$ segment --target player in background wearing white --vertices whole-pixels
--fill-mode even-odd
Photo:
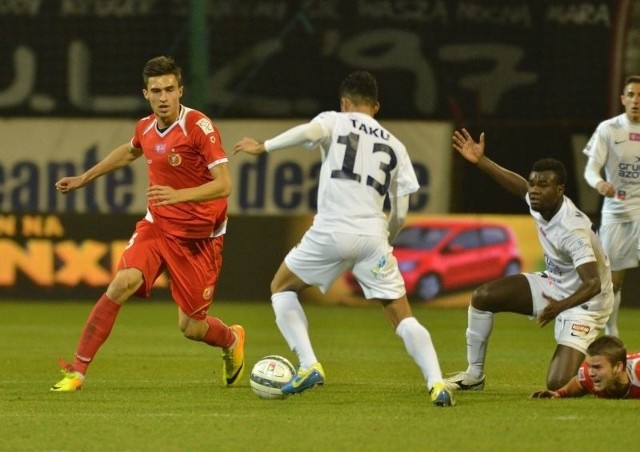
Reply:
[[[629,76],[625,81],[623,92],[620,98],[626,112],[600,123],[583,151],[589,157],[583,173],[587,183],[598,191],[604,198],[601,214],[600,234],[604,248],[610,259],[615,300],[613,309],[606,326],[605,331],[607,335],[619,336],[617,321],[625,270],[638,266],[640,257],[640,76]],[[605,180],[601,175],[604,168]]]
[[[640,353],[627,353],[624,343],[617,337],[605,335],[598,338],[588,346],[586,361],[582,364],[577,374],[564,386],[556,391],[538,391],[532,394],[531,398],[552,398],[581,397],[587,394],[592,394],[599,398],[612,399],[640,399]]]
[[[294,394],[324,383],[325,373],[313,350],[308,331],[308,322],[298,297],[299,292],[313,285],[325,293],[338,276],[350,269],[362,287],[366,298],[379,300],[388,319],[422,372],[434,404],[438,406],[451,406],[455,404],[453,394],[445,388],[437,355],[429,333],[413,315],[406,294],[404,283],[390,245],[404,223],[408,211],[409,195],[420,187],[404,145],[373,118],[379,109],[377,82],[367,71],[357,71],[347,76],[340,86],[339,93],[341,112],[327,111],[316,116],[311,122],[297,126],[263,143],[251,138],[244,138],[235,145],[233,153],[244,152],[254,155],[300,145],[311,149],[318,146],[321,152],[322,164],[319,180],[317,212],[312,225],[299,244],[289,252],[271,282],[271,298],[277,325],[290,347],[298,355],[299,367],[295,376],[283,389],[284,394]],[[388,219],[383,209],[384,199],[389,196],[391,209]]]
[[[494,313],[511,312],[534,317],[542,327],[553,320],[557,345],[547,373],[547,388],[554,391],[567,383],[576,373],[585,356],[588,345],[595,339],[605,323],[612,308],[613,296],[608,259],[588,217],[578,209],[570,199],[565,196],[566,169],[562,163],[554,159],[543,159],[534,163],[528,179],[498,165],[485,155],[484,132],[480,136],[479,143],[474,141],[466,129],[453,135],[453,146],[465,159],[474,164],[509,192],[526,200],[535,221],[546,264],[546,272],[524,273],[495,280],[481,286],[474,291],[468,311],[468,327],[466,331],[468,369],[447,379],[448,386],[460,389],[483,389],[485,379],[484,370],[488,341],[494,322]]]

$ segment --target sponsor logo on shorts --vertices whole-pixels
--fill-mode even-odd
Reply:
[[[571,335],[577,337],[585,337],[590,331],[591,329],[592,328],[586,325],[576,324],[572,324],[571,329]]]
[[[383,271],[386,266],[387,262],[387,260],[386,256],[382,256],[378,261],[376,265],[371,271],[375,278],[376,277],[383,276],[384,275]]]

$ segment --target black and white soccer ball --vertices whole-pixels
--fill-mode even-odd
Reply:
[[[270,355],[262,358],[256,362],[251,372],[250,379],[250,385],[254,393],[258,396],[265,399],[278,399],[286,397],[282,392],[281,388],[292,379],[295,373],[295,369],[289,360],[281,356],[275,355]]]

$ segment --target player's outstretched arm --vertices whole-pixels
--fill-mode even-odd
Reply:
[[[312,121],[308,123],[296,126],[262,143],[252,138],[244,138],[238,141],[234,146],[233,154],[244,152],[254,155],[258,155],[264,152],[268,152],[300,145],[313,145],[324,136],[324,128],[320,123]]]
[[[456,131],[453,136],[453,148],[459,152],[465,159],[474,164],[481,170],[487,174],[506,190],[515,195],[524,198],[528,190],[528,181],[521,176],[497,164],[485,155],[485,142],[484,133],[481,133],[479,142],[475,142],[467,130],[463,128],[461,131]]]
[[[547,398],[557,398],[576,397],[580,397],[585,396],[586,392],[579,383],[577,377],[574,376],[566,385],[559,389],[555,391],[547,390],[537,391],[530,395],[532,399]]]
[[[253,155],[258,155],[266,151],[263,143],[261,143],[254,139],[255,138],[244,137],[235,144],[233,150],[234,155],[238,153],[243,152]]]
[[[55,186],[58,191],[64,194],[76,189],[81,188],[90,182],[99,177],[129,164],[142,155],[142,151],[131,147],[129,143],[125,143],[115,148],[102,160],[81,175],[77,176],[71,176],[65,177],[56,182]]]
[[[475,142],[467,130],[464,128],[459,131],[455,131],[453,137],[453,148],[457,150],[465,159],[474,164],[478,164],[484,155],[485,143],[485,136],[483,131],[480,135],[479,142]]]

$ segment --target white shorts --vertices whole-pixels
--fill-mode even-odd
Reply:
[[[600,299],[596,302],[591,301],[564,311],[556,317],[554,327],[554,336],[557,343],[573,348],[585,354],[588,346],[598,335],[605,325],[613,306],[613,293],[599,294]],[[538,273],[523,273],[529,283],[533,304],[533,320],[537,317],[549,302],[542,296],[542,292],[559,301],[571,294],[563,293],[543,271]]]
[[[392,248],[384,237],[335,232],[324,232],[316,230],[312,227],[304,235],[300,243],[287,254],[284,261],[288,268],[305,283],[319,288],[325,294],[336,279],[346,271],[351,270],[361,286],[367,299],[398,299],[406,294],[404,282],[398,268],[397,260],[392,253]]]
[[[640,259],[640,222],[634,221],[629,222],[608,224],[601,225],[599,232],[602,240],[603,248],[609,257],[612,271],[616,271],[638,267]]]

